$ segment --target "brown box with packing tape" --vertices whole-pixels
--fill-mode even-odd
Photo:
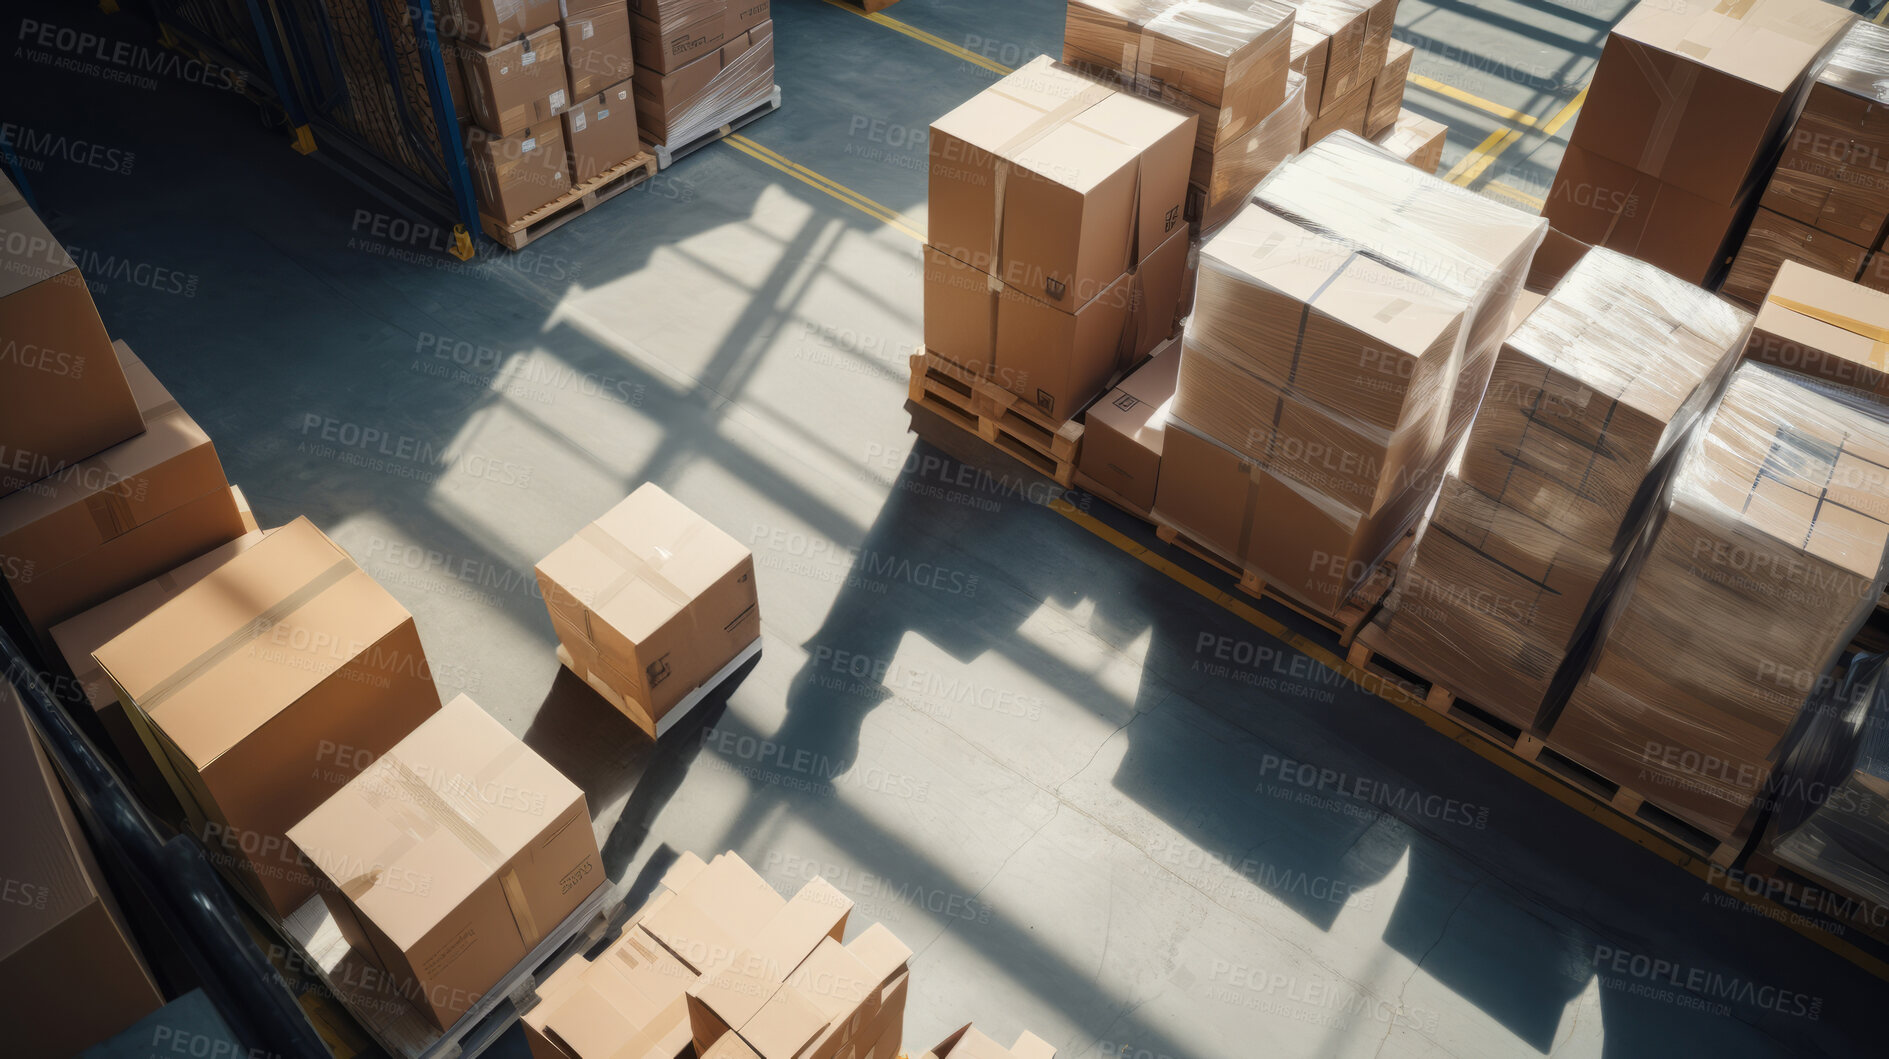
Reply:
[[[1809,375],[1889,400],[1889,293],[1867,288],[1793,261],[1786,261],[1761,304],[1744,357]]]
[[[1807,91],[1816,63],[1853,19],[1846,10],[1815,0],[1652,0],[1634,7],[1611,31],[1543,212],[1557,228],[1579,239],[1639,256],[1689,281],[1713,287],[1721,276],[1743,210],[1759,193],[1792,116]]]
[[[50,627],[243,534],[242,521],[211,440],[150,371],[121,341],[115,349],[145,422],[146,430],[0,500],[0,567],[4,568],[8,599],[24,626],[48,649]]]
[[[750,550],[652,483],[646,483],[536,565],[537,579],[557,636],[574,671],[652,737],[668,727],[670,711],[759,639],[760,625],[753,556]]]
[[[1185,226],[1183,214],[1197,118],[1109,88],[1040,56],[934,122],[930,132],[929,244],[1058,309],[1074,311],[1111,285]]]
[[[1440,167],[1448,130],[1446,126],[1407,109],[1401,109],[1392,125],[1371,138],[1376,145],[1425,173],[1435,174]]]
[[[162,774],[140,737],[110,680],[94,659],[92,653],[195,583],[263,539],[263,532],[252,531],[53,627],[51,635],[77,681],[79,691],[93,709],[126,768],[127,778],[147,805],[170,817],[162,810],[176,805]]]
[[[1856,278],[1863,269],[1867,249],[1843,238],[1815,228],[1801,221],[1761,208],[1755,212],[1750,226],[1720,288],[1722,295],[1747,307],[1756,307],[1764,298],[1784,262],[1802,262],[1822,272],[1847,280]]]
[[[412,617],[307,518],[297,518],[217,568],[93,652],[98,665],[113,682],[129,717],[215,862],[281,918],[293,913],[316,892],[316,878],[289,846],[286,831],[441,706]]]
[[[326,880],[321,896],[349,942],[399,980],[398,993],[443,1029],[449,1028],[583,903],[606,879],[583,791],[466,696],[460,695],[418,726],[290,830],[289,838]]]

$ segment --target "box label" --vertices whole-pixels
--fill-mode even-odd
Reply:
[[[572,111],[572,128],[573,132],[584,131],[587,126],[587,116],[582,110]]]
[[[536,148],[536,139],[533,137],[524,140],[521,145],[521,152],[528,153]]]

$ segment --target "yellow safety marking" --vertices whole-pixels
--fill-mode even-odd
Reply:
[[[878,203],[866,196],[801,165],[740,134],[732,134],[725,139],[729,145],[875,218],[920,242],[926,241],[924,232],[896,210]]]
[[[1545,199],[1531,194],[1501,182],[1492,180],[1483,186],[1482,191],[1495,194],[1512,200],[1536,212],[1540,211],[1545,206]]]
[[[833,0],[824,0],[830,5],[852,13],[969,62],[1002,75],[1012,72],[1011,68],[995,62],[925,31],[880,13],[870,13],[859,7]]]
[[[1511,146],[1522,138],[1523,130],[1511,128],[1497,128],[1474,150],[1465,156],[1450,170],[1445,179],[1462,186],[1468,186],[1478,178]],[[1577,114],[1584,103],[1588,90],[1585,88],[1542,126],[1539,131],[1546,136],[1553,136]]]
[[[1538,124],[1538,119],[1531,115],[1511,107],[1488,100],[1451,85],[1417,73],[1411,73],[1408,77],[1408,83],[1487,112],[1507,122],[1532,128]]]

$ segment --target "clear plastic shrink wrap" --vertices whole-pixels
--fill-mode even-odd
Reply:
[[[761,26],[750,32],[746,49],[730,57],[725,46],[721,68],[705,90],[682,107],[666,113],[660,127],[651,119],[646,130],[651,135],[661,134],[661,143],[673,146],[686,144],[765,102],[771,97],[775,82],[775,53],[771,21],[763,24],[767,31],[761,34]]]
[[[1778,860],[1849,899],[1868,903],[1875,910],[1889,908],[1889,678],[1889,655],[1875,654],[1852,657],[1842,680],[1830,680],[1811,701],[1816,723],[1808,727],[1805,742],[1794,750],[1788,770],[1773,786],[1777,814],[1770,851]]]
[[[1290,160],[1261,182],[1252,204],[1201,248],[1199,289],[1185,344],[1174,416],[1180,430],[1230,456],[1246,483],[1223,482],[1217,511],[1193,491],[1211,488],[1184,468],[1169,488],[1167,452],[1156,508],[1167,520],[1299,596],[1333,610],[1368,577],[1426,507],[1475,408],[1545,222],[1417,171],[1355,135],[1339,132]],[[1178,463],[1209,451],[1183,440]]]
[[[1877,246],[1889,217],[1889,118],[1889,29],[1861,19],[1853,22],[1819,71],[1761,201],[1765,209],[1797,220],[1867,249]]]
[[[1593,657],[1549,733],[1548,744],[1714,837],[1733,842],[1750,830],[1754,807],[1805,704],[1875,607],[1884,587],[1889,521],[1889,414],[1879,402],[1767,366],[1747,363],[1735,370],[1722,398],[1681,455],[1661,511],[1634,554],[1607,608]]]
[[[1752,317],[1703,290],[1630,257],[1598,248],[1580,262],[1503,343],[1458,468],[1446,479],[1436,511],[1400,569],[1398,582],[1367,636],[1375,649],[1422,666],[1425,675],[1521,728],[1535,728],[1550,700],[1554,678],[1625,542],[1641,529],[1681,447],[1741,353]]]

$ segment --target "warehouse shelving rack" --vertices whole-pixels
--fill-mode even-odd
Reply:
[[[461,125],[450,91],[433,0],[146,0],[162,45],[243,74],[243,93],[255,100],[286,130],[295,151],[320,157],[391,209],[416,220],[441,223],[438,248],[463,261],[475,255],[473,234],[481,229],[470,170],[460,142]]]

